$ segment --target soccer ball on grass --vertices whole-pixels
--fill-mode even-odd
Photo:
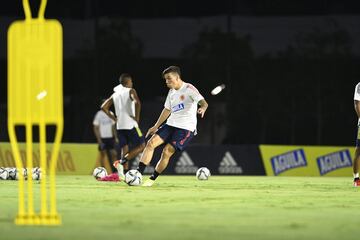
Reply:
[[[35,180],[41,180],[41,169],[42,168],[36,167],[32,169],[32,179]]]
[[[0,169],[0,180],[7,180],[9,176],[9,173],[6,168],[2,167]]]
[[[196,176],[198,180],[208,180],[211,174],[210,175],[210,171],[209,169],[205,167],[202,167],[198,169],[196,173]]]
[[[17,169],[13,167],[7,167],[6,170],[8,171],[9,175],[7,179],[8,180],[16,180],[17,174]]]
[[[96,179],[101,178],[107,176],[107,172],[105,168],[103,167],[96,167],[93,172],[93,175]]]
[[[27,174],[27,168],[22,168],[21,170],[25,180],[27,179],[28,172]],[[16,171],[15,180],[19,180],[20,176],[19,171],[18,173],[18,168]]]
[[[138,170],[132,169],[134,170],[129,170],[125,175],[125,182],[130,186],[136,186],[141,185],[142,181],[142,175]]]

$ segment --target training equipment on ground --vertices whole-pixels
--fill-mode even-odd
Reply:
[[[25,168],[21,168],[21,172],[24,180],[28,179],[27,178],[28,173],[27,175],[27,169]],[[18,170],[16,170],[15,180],[19,180],[21,175],[20,174]]]
[[[93,172],[93,175],[96,179],[104,177],[108,175],[107,172],[107,170],[103,167],[96,167]]]
[[[7,179],[8,180],[16,180],[17,170],[16,168],[12,167],[6,167],[8,168],[4,168],[8,171],[9,175]]]
[[[211,174],[210,175],[210,171],[209,169],[205,167],[202,167],[198,169],[196,173],[196,176],[198,180],[208,180],[208,178],[209,178]]]
[[[8,176],[7,180],[19,180],[20,175],[17,168],[13,167],[6,167],[8,168],[4,168],[8,171]],[[25,181],[27,178],[27,172],[28,172],[26,168],[21,168],[22,176],[23,174]]]
[[[5,168],[8,170],[9,174],[8,180],[19,180],[19,175],[20,175],[17,169],[17,168],[12,167],[14,168]],[[25,168],[21,168],[22,172],[23,175],[25,180],[27,179],[27,169]]]
[[[18,214],[14,222],[18,225],[61,225],[61,218],[57,211],[56,202],[56,194],[55,175],[64,125],[63,110],[63,83],[62,78],[63,74],[62,67],[63,60],[62,55],[62,25],[56,20],[46,20],[44,17],[47,0],[41,0],[39,11],[36,18],[32,18],[31,9],[29,5],[29,0],[22,0],[26,19],[13,22],[8,29],[8,47],[7,51],[8,61],[8,131],[15,162],[17,169],[25,167],[31,170],[33,166],[33,154],[35,150],[33,145],[33,127],[37,125],[39,132],[39,144],[40,166],[42,170],[42,179],[40,187],[40,208],[35,208],[34,200],[33,179],[29,177],[25,187],[24,179],[20,175],[18,183],[19,189]],[[24,126],[26,135],[25,140],[26,163],[23,163],[15,128],[19,126]],[[46,128],[51,125],[56,127],[55,136],[50,138]],[[54,139],[53,145],[47,147],[47,138]]]
[[[7,180],[9,176],[9,173],[6,168],[1,167],[0,170],[0,180]]]
[[[36,167],[32,169],[32,179],[35,180],[41,180],[41,169],[42,168]]]
[[[96,179],[99,181],[107,181],[116,182],[121,181],[117,173],[112,173],[112,174],[99,178]]]
[[[138,170],[132,169],[134,170],[129,170],[125,175],[125,182],[130,186],[136,186],[141,185],[142,181],[142,175]]]

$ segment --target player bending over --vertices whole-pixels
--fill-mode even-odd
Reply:
[[[114,88],[114,93],[102,104],[101,109],[116,122],[117,133],[118,133],[119,144],[122,150],[122,163],[124,164],[129,160],[135,158],[138,154],[142,152],[145,147],[145,139],[138,125],[140,120],[141,103],[136,91],[133,87],[132,77],[126,73],[120,75],[120,84]],[[120,160],[116,160],[114,164],[118,171],[118,175],[122,180],[124,179],[123,164],[118,164]],[[115,181],[117,178],[116,174],[105,177],[103,180]],[[116,117],[109,109],[112,105],[114,105]]]

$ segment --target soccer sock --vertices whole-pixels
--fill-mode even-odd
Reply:
[[[146,167],[146,166],[143,162],[139,162],[138,169],[138,170],[142,175],[144,171]]]
[[[124,165],[124,164],[128,162],[129,158],[128,160],[129,153],[126,153],[120,160],[120,164]]]
[[[359,173],[353,173],[354,179],[359,179]]]
[[[116,174],[117,170],[113,165],[114,164],[109,165],[111,166],[111,169],[114,174],[115,172]]]
[[[156,180],[156,178],[161,174],[159,173],[155,170],[151,176],[150,177],[151,180]]]

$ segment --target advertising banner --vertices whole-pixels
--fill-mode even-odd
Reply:
[[[177,153],[171,158],[168,166],[162,174],[175,175],[194,175],[197,169],[201,167],[208,167],[212,175],[257,175],[280,176],[348,176],[352,174],[352,164],[354,151],[353,147],[290,146],[270,145],[218,145],[214,146],[208,145],[195,145],[187,147],[183,152]],[[101,158],[96,144],[62,143],[60,151],[57,166],[57,174],[64,175],[90,175],[96,166],[104,166],[110,172],[110,165],[106,156]],[[0,167],[15,167],[14,158],[11,149],[10,143],[0,143]],[[149,174],[153,172],[157,162],[161,157],[161,147],[155,151],[151,164],[145,169],[145,174]],[[33,144],[33,167],[39,166],[39,153],[38,144]],[[22,161],[25,165],[26,155],[25,143],[19,144]],[[132,168],[136,168],[138,162],[140,157],[138,156],[134,161],[130,162]],[[52,145],[48,143],[48,153],[50,153]]]
[[[289,146],[267,145],[260,145],[260,150],[266,172],[266,175],[271,176],[351,176],[352,172],[352,167],[353,155],[355,150],[354,147],[337,147],[315,146]]]
[[[97,162],[98,158],[98,150],[96,144],[72,144],[62,143],[60,149],[59,156],[57,164],[57,174],[64,175],[91,174]],[[2,142],[0,145],[0,167],[16,167],[14,157],[11,148],[10,143],[6,143]],[[40,160],[39,145],[35,143],[33,145],[33,167],[40,167]],[[26,159],[26,143],[20,143],[19,145],[21,158],[25,167]],[[47,144],[47,161],[50,162],[50,152],[53,144]]]
[[[195,145],[188,147],[185,151],[176,154],[171,158],[168,166],[162,174],[177,175],[194,175],[199,167],[208,167],[212,175],[265,175],[265,170],[261,158],[258,145],[223,145],[219,146],[203,145]],[[100,159],[100,155],[98,151],[97,144],[75,144],[63,143],[61,146],[57,168],[57,174],[62,175],[78,174],[82,175],[91,174],[94,168],[101,165],[105,167],[110,173],[110,166],[107,159]],[[0,143],[0,167],[15,167],[14,157],[9,143]],[[150,174],[153,172],[157,162],[160,158],[162,149],[160,147],[155,151],[151,165],[146,168],[145,174]],[[39,153],[38,144],[33,144],[33,167],[39,166]],[[26,159],[26,151],[25,144],[20,144],[21,157],[24,164]],[[139,155],[135,160],[130,162],[132,168],[136,168],[139,160]],[[48,152],[50,152],[52,145],[48,143]]]
[[[177,153],[170,159],[169,164],[163,174],[176,175],[194,175],[199,167],[207,167],[210,171],[212,175],[265,175],[265,170],[261,158],[258,146],[256,145],[218,145],[214,146],[208,145],[195,145],[187,147],[184,152]],[[155,151],[153,159],[150,166],[145,171],[145,173],[152,173],[157,162],[160,158],[161,152],[161,147]],[[136,167],[137,163],[135,161],[132,167]]]

